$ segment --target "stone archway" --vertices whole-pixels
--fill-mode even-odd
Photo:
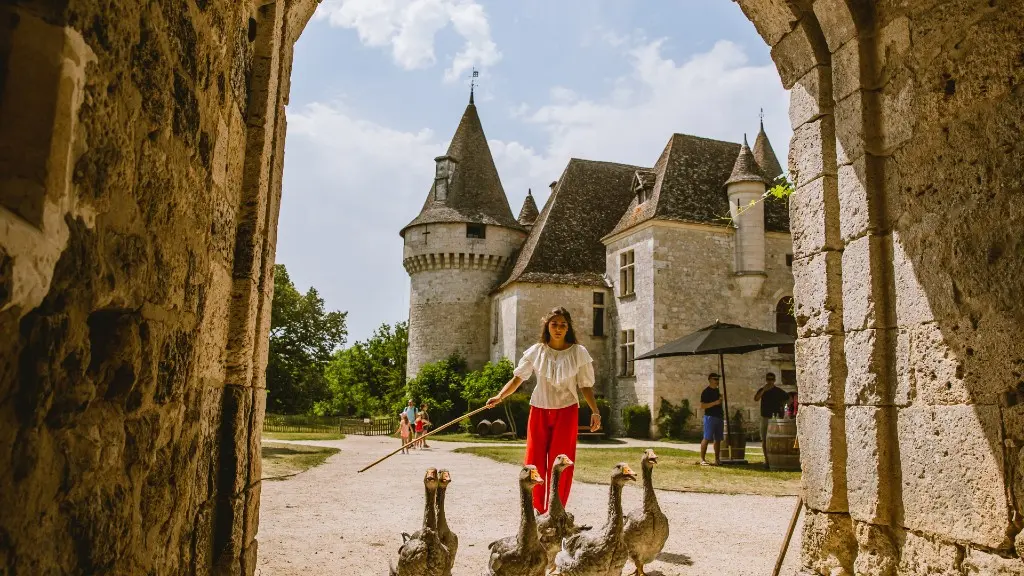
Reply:
[[[0,510],[0,565],[10,572],[253,573],[259,502],[259,435],[265,399],[263,376],[292,47],[316,6],[315,0],[229,2],[157,0],[141,7],[133,0],[20,0],[0,10],[0,335]],[[784,85],[792,88],[790,169],[798,190],[792,200],[805,496],[804,563],[807,573],[1019,573],[1023,567],[1013,544],[1022,526],[1020,442],[1024,441],[1024,345],[1016,335],[1024,321],[1020,296],[1024,274],[1024,139],[1024,3],[1020,0],[881,1],[845,0],[738,0],[769,46]]]

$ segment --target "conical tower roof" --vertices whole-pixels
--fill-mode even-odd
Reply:
[[[449,156],[453,161],[447,191],[443,196],[437,195],[432,184],[420,214],[402,230],[403,236],[406,229],[415,225],[446,222],[453,223],[474,223],[505,226],[521,230],[511,211],[489,148],[476,107],[471,97],[445,156],[439,157],[438,162]]]
[[[771,145],[767,135],[765,132],[762,119],[760,129],[754,144],[753,153],[755,160],[762,170],[765,179],[771,181],[784,172]]]
[[[532,226],[536,221],[539,215],[539,211],[536,202],[532,195],[532,190],[528,190],[527,196],[524,202],[518,218],[518,223],[525,227]]]
[[[736,160],[730,178],[726,181],[726,185],[741,182],[760,182],[764,183],[766,180],[762,173],[762,171],[748,145],[746,137],[744,135],[744,141]]]

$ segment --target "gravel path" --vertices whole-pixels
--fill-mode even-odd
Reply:
[[[454,575],[479,575],[487,563],[487,543],[515,532],[518,521],[517,467],[451,451],[465,443],[434,442],[430,449],[397,455],[361,475],[355,471],[397,447],[397,441],[387,438],[354,436],[338,441],[307,441],[298,443],[339,447],[342,451],[322,465],[286,480],[263,482],[260,512],[258,576],[387,574],[389,561],[396,559],[402,531],[413,532],[422,522],[424,470],[431,466],[449,468],[453,479],[446,503],[449,525],[461,540]],[[769,576],[795,502],[793,497],[734,496],[658,491],[659,502],[671,521],[671,535],[659,560],[647,566],[649,575],[732,575]],[[602,525],[608,487],[575,482],[568,507],[580,522]],[[798,527],[782,573],[788,575],[796,573],[800,536]],[[629,486],[624,493],[626,511],[640,504],[642,488]],[[624,575],[633,570],[628,562]]]

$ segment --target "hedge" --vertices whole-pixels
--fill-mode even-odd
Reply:
[[[650,438],[650,429],[652,417],[649,407],[646,405],[630,405],[622,408],[622,415],[625,434],[628,437],[646,439]]]

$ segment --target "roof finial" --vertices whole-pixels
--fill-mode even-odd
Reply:
[[[749,147],[749,146],[746,133],[744,133],[744,142],[743,146],[745,147]]]
[[[471,77],[471,91],[469,103],[472,105],[474,104],[474,97],[475,79],[479,77],[479,72],[473,66]]]
[[[528,196],[532,196],[532,188],[528,188]]]
[[[763,133],[764,130],[763,121],[764,116],[763,107],[762,109],[761,107],[759,116],[760,118],[760,129]]]

